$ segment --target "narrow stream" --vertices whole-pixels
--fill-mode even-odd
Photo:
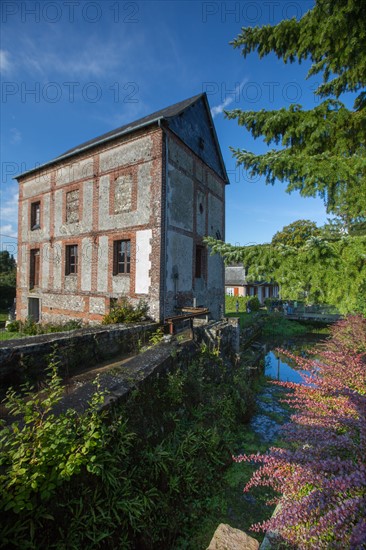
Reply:
[[[265,384],[256,397],[257,410],[250,422],[251,428],[258,437],[265,443],[272,444],[278,436],[282,425],[290,419],[290,413],[287,408],[282,405],[281,399],[287,391],[286,389],[270,383],[270,380],[299,383],[303,383],[303,379],[302,374],[310,374],[300,369],[293,360],[281,354],[277,348],[283,348],[288,350],[297,355],[306,356],[309,349],[314,348],[317,343],[321,342],[325,338],[317,335],[311,335],[303,337],[298,337],[293,339],[266,343],[266,348],[264,360],[264,374],[269,379],[269,383]]]

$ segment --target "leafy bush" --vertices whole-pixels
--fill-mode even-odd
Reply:
[[[149,309],[148,305],[144,300],[140,300],[135,308],[126,298],[122,298],[117,305],[113,307],[109,313],[105,315],[102,321],[103,325],[122,323],[132,323],[142,321],[147,319],[148,309]]]
[[[190,540],[191,528],[205,517],[210,498],[214,497],[221,482],[223,465],[230,463],[238,428],[249,417],[254,406],[254,397],[249,385],[245,366],[225,366],[219,357],[207,349],[196,360],[171,372],[149,380],[140,390],[133,390],[124,404],[116,404],[108,414],[97,412],[104,395],[98,390],[85,414],[78,415],[71,410],[58,416],[52,411],[62,395],[61,384],[53,371],[48,384],[39,395],[28,392],[25,399],[18,398],[11,391],[8,403],[11,413],[21,415],[19,421],[4,429],[0,436],[0,511],[2,515],[0,538],[5,548],[122,548],[126,550],[136,548],[173,548],[178,536],[185,537],[185,543]]]
[[[296,357],[285,351],[281,352],[295,360],[300,368],[312,373],[304,377],[306,384],[277,383],[292,390],[287,401],[297,412],[283,430],[287,448],[272,448],[267,455],[240,455],[236,461],[248,461],[263,464],[246,486],[245,491],[255,486],[268,485],[282,495],[277,500],[281,505],[276,516],[261,524],[254,525],[253,530],[276,531],[284,543],[303,549],[364,548],[366,540],[366,420],[366,320],[361,317],[351,317],[333,326],[331,339],[318,353],[317,360]]]
[[[62,380],[57,374],[57,364],[52,360],[50,364],[48,382],[41,394],[37,395],[32,387],[23,387],[23,395],[19,396],[11,388],[7,393],[6,406],[10,414],[19,418],[9,426],[5,426],[3,420],[0,435],[0,508],[3,512],[12,511],[17,514],[33,510],[37,519],[40,510],[45,511],[41,504],[53,496],[58,486],[67,481],[84,467],[90,472],[97,474],[99,466],[98,451],[105,444],[106,430],[103,421],[104,416],[98,409],[104,398],[104,394],[97,389],[85,414],[79,416],[72,408],[57,416],[52,411],[63,396]]]
[[[261,304],[257,296],[255,296],[249,298],[248,303],[250,310],[250,311],[255,312],[259,311]]]
[[[9,332],[19,332],[20,330],[20,321],[12,321],[6,325],[6,330]]]

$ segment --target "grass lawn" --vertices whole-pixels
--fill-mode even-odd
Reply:
[[[228,317],[235,317],[240,319],[240,328],[243,329],[248,327],[252,325],[255,320],[258,319],[258,312],[254,312],[248,313],[238,311],[240,312],[225,312],[225,316]]]
[[[0,334],[0,342],[17,338],[21,338],[25,336],[25,335],[18,332],[13,332],[1,331]]]
[[[22,337],[21,333],[16,332],[12,332],[12,333],[2,330],[0,330],[0,342],[3,341]],[[3,325],[8,318],[8,310],[6,309],[0,309],[0,323]]]

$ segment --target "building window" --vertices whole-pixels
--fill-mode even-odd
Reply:
[[[131,252],[131,247],[130,240],[120,240],[118,241],[114,241],[113,260],[113,275],[124,274],[130,274]]]
[[[65,271],[65,275],[68,275],[77,274],[78,270],[78,246],[76,245],[67,245],[66,248],[66,254]]]
[[[40,228],[40,201],[36,201],[38,202],[31,203],[31,230],[35,230]]]
[[[69,223],[79,222],[79,189],[67,192],[66,197],[66,222]]]
[[[197,245],[196,247],[195,260],[195,276],[196,278],[200,278],[204,277],[205,273],[205,252],[206,250],[204,246]]]
[[[39,286],[40,260],[40,250],[38,249],[32,249],[30,252],[30,276],[29,285],[30,289],[34,288]]]

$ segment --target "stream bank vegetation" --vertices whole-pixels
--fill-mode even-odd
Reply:
[[[252,478],[245,486],[244,491],[248,492],[254,487],[269,487],[278,493],[272,503],[280,504],[274,517],[263,522],[257,522],[251,527],[255,531],[276,531],[279,548],[330,549],[339,548],[360,549],[366,546],[366,319],[361,316],[350,316],[331,327],[331,336],[317,353],[317,359],[297,357],[284,350],[281,352],[293,359],[302,370],[310,372],[310,376],[304,376],[305,385],[285,382],[272,382],[290,390],[286,400],[296,411],[291,418],[291,422],[284,426],[282,435],[285,444],[280,447],[272,447],[268,454],[244,454],[236,457],[235,461],[261,465]]]
[[[207,546],[218,522],[226,518],[227,503],[222,490],[224,484],[234,490],[249,477],[254,468],[250,465],[235,465],[229,474],[225,473],[232,462],[231,455],[244,449],[259,449],[250,434],[242,434],[244,424],[251,417],[255,404],[255,392],[245,365],[226,364],[215,349],[211,351],[205,347],[195,358],[133,390],[126,401],[108,410],[100,410],[105,398],[102,388],[102,378],[96,382],[96,391],[85,412],[81,415],[70,409],[58,414],[54,412],[64,393],[55,358],[51,360],[48,382],[37,395],[31,387],[23,388],[22,397],[9,389],[5,405],[13,418],[12,423],[3,423],[0,435],[0,509],[1,513],[0,544],[2,548],[88,548],[194,549]],[[260,510],[248,501],[249,522],[257,518]],[[260,490],[261,503],[269,499],[269,490]]]

